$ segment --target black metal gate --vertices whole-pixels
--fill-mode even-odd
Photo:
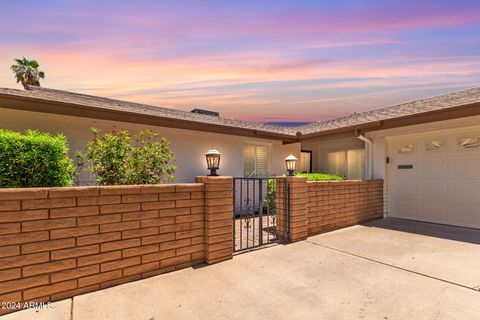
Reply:
[[[289,222],[289,189],[285,178],[234,178],[234,188],[233,241],[234,252],[241,251],[258,247],[267,244],[288,238]]]

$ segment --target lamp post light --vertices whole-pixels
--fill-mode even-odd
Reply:
[[[294,176],[294,175],[296,168],[296,163],[298,159],[292,154],[289,155],[289,156],[285,158],[286,168],[288,172],[288,176]]]
[[[220,152],[216,150],[214,146],[212,146],[212,148],[205,154],[206,158],[207,166],[208,170],[210,170],[210,174],[207,175],[209,176],[218,176],[217,172],[216,172],[219,168],[219,166],[221,154]]]

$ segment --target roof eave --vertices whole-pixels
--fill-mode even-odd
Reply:
[[[480,102],[464,104],[442,109],[429,111],[405,116],[387,119],[383,119],[379,121],[372,122],[355,125],[305,134],[300,137],[300,141],[303,141],[328,136],[340,135],[351,132],[359,131],[363,133],[373,131],[413,125],[461,118],[480,115]]]
[[[256,129],[242,128],[201,122],[183,119],[172,118],[143,114],[132,112],[93,107],[72,103],[44,99],[33,97],[18,96],[9,94],[4,94],[0,93],[0,108],[14,109],[19,110],[73,116],[96,119],[127,122],[148,125],[181,129],[216,133],[252,137],[265,139],[278,140],[286,143],[297,142],[297,136],[293,135],[265,131]]]
[[[349,126],[326,130],[304,134],[299,137],[300,141],[310,140],[316,138],[328,136],[339,135],[358,130],[373,129],[381,127],[383,121],[377,121],[373,122],[367,123],[362,124]]]

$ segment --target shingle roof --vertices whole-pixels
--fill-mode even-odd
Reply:
[[[304,135],[309,134],[367,124],[397,118],[405,117],[424,113],[434,111],[462,106],[480,102],[480,87],[435,96],[410,102],[382,108],[360,113],[355,113],[347,116],[329,120],[311,123],[295,129]]]
[[[181,120],[204,124],[208,124],[232,128],[251,130],[273,134],[279,134],[286,137],[297,138],[302,135],[309,135],[339,129],[346,129],[392,119],[406,117],[446,109],[480,103],[480,87],[435,96],[406,103],[378,109],[329,120],[316,122],[298,127],[284,127],[260,123],[206,115],[168,108],[148,105],[112,99],[45,88],[31,87],[30,91],[5,88],[0,88],[0,96],[12,96],[28,98],[47,102],[51,101],[106,110],[125,112],[162,118]]]
[[[101,97],[39,87],[32,87],[28,90],[21,90],[6,88],[0,88],[0,95],[4,94],[21,97],[32,98],[47,101],[52,101],[91,107],[107,110],[116,111],[128,112],[165,118],[175,119],[222,126],[229,127],[254,130],[270,133],[283,134],[294,136],[296,132],[290,128],[271,125],[267,124],[206,115],[168,108],[124,101]]]

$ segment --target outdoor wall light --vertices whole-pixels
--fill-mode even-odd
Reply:
[[[216,172],[219,168],[219,166],[221,154],[220,152],[216,150],[214,146],[212,146],[212,148],[205,154],[206,158],[207,166],[208,170],[210,170],[210,174],[207,176],[218,176],[217,172]]]
[[[288,176],[294,176],[294,173],[296,169],[296,163],[298,159],[292,154],[289,155],[289,156],[285,158],[286,167],[288,172]]]

